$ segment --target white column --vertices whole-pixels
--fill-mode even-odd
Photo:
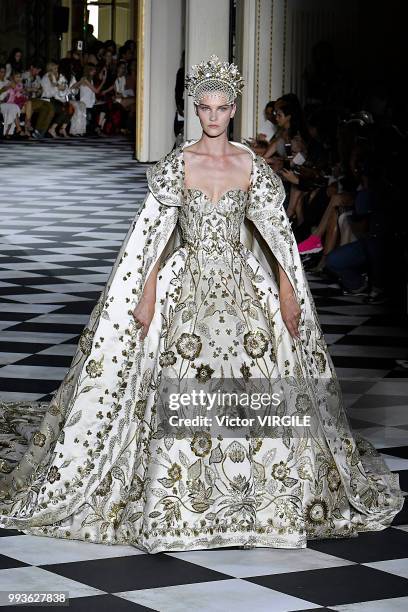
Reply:
[[[235,60],[245,82],[242,94],[237,100],[237,112],[234,119],[234,140],[238,141],[242,138],[248,138],[253,136],[255,128],[256,102],[256,21],[257,9],[256,0],[237,0],[236,29],[236,56]]]
[[[291,47],[289,43],[288,30],[288,0],[273,0],[272,44],[271,63],[271,99],[275,100],[285,93],[290,93],[287,89],[287,84],[290,78],[290,67],[289,58]]]
[[[229,42],[229,0],[186,0],[186,72],[194,64],[207,60],[213,54],[218,55],[222,61],[228,60]],[[195,114],[192,98],[186,94],[185,105],[185,139],[199,138],[201,132],[200,124]]]
[[[175,110],[175,97],[174,90],[177,71],[179,67],[182,49],[182,0],[140,0],[138,10],[138,29],[137,38],[138,64],[136,112],[136,156],[139,161],[156,161],[171,150],[174,142],[173,126]]]
[[[237,0],[237,14],[236,59],[246,83],[241,100],[238,102],[239,108],[234,126],[234,136],[236,140],[255,136],[263,118],[263,111],[267,101],[278,98],[282,93],[283,65],[283,45],[284,37],[283,33],[285,0]]]

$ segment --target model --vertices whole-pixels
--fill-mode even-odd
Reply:
[[[50,402],[0,403],[3,436],[8,431],[10,443],[2,451],[0,490],[0,526],[21,529],[24,533],[112,544],[131,544],[150,553],[235,546],[291,548],[305,548],[308,539],[353,537],[362,531],[379,531],[387,527],[404,504],[397,474],[392,474],[371,443],[351,433],[339,386],[318,319],[295,241],[283,207],[284,191],[280,177],[245,145],[227,140],[227,127],[236,110],[235,98],[244,85],[236,66],[213,57],[193,67],[185,82],[203,130],[199,140],[185,142],[147,170],[149,191],[126,236],[105,287],[82,334],[70,368]],[[280,431],[256,426],[243,436],[230,427],[218,430],[204,425],[189,430],[167,427],[158,406],[164,380],[206,388],[225,379],[241,384],[285,382],[287,394],[276,409],[277,416],[311,416],[314,425],[298,436],[293,426],[285,424]],[[22,444],[21,418],[34,424],[28,447]]]

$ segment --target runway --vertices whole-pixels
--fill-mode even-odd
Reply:
[[[146,193],[145,166],[133,160],[129,142],[119,139],[0,143],[1,212],[0,219],[0,395],[3,400],[47,400],[64,376],[70,364],[80,334],[105,283],[124,236]],[[147,555],[132,547],[96,545],[84,542],[27,536],[13,530],[0,529],[0,591],[25,589],[70,591],[70,610],[141,610],[213,612],[227,608],[239,612],[251,608],[257,612],[293,612],[303,610],[334,610],[348,612],[384,612],[408,610],[408,503],[389,529],[349,539],[309,541],[307,550],[271,549],[240,550],[228,549]],[[399,473],[403,490],[408,492],[408,415],[407,404],[408,370],[400,364],[408,358],[408,330],[406,318],[388,305],[365,305],[360,297],[343,296],[338,287],[309,274],[310,284],[327,342],[340,379],[351,424],[381,450],[391,470]]]

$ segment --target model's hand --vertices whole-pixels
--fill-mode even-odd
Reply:
[[[140,339],[143,340],[146,336],[148,332],[150,324],[153,318],[155,309],[155,297],[152,293],[147,295],[143,294],[140,300],[136,306],[132,314],[136,322],[140,324],[141,328]]]
[[[286,326],[292,337],[300,338],[298,327],[300,319],[301,314],[301,310],[299,305],[293,292],[285,292],[282,294],[280,294],[280,306],[282,318]]]

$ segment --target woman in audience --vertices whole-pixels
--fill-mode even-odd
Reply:
[[[303,114],[297,97],[293,94],[289,94],[278,99],[275,104],[275,117],[278,128],[272,140],[263,155],[268,164],[275,154],[284,159],[291,155],[291,141],[296,135],[307,142],[308,136]]]
[[[21,73],[24,71],[23,60],[23,51],[19,48],[14,48],[11,52],[7,60],[6,65],[6,77],[7,79],[11,77],[12,73],[17,71]]]
[[[368,152],[368,142],[365,138],[364,127],[351,123],[339,124],[338,133],[338,144],[339,164],[333,167],[333,172],[337,175],[334,179],[330,201],[317,226],[298,246],[300,253],[304,254],[317,253],[323,251],[323,257],[319,264],[320,270],[324,265],[325,257],[336,247],[339,237],[339,227],[338,220],[341,213],[351,211],[354,204],[361,177],[361,169]]]
[[[252,149],[256,153],[262,156],[265,152],[276,133],[278,128],[277,127],[275,115],[276,113],[274,101],[269,101],[264,108],[264,120],[259,127],[259,131],[255,138],[252,138],[245,141]]]
[[[127,121],[132,121],[135,110],[135,93],[133,89],[128,89],[127,86],[128,81],[127,76],[127,64],[124,62],[119,62],[117,76],[114,86],[115,96],[115,102],[119,107],[121,111],[120,114],[120,118],[121,132],[125,134],[128,130],[126,126]]]
[[[326,259],[326,270],[336,275],[345,293],[350,293],[356,295],[367,294],[367,301],[375,303],[385,301],[388,288],[390,298],[398,285],[392,272],[396,268],[394,262],[399,258],[395,248],[396,228],[394,213],[398,213],[398,203],[401,199],[401,194],[397,186],[392,184],[389,163],[383,152],[372,150],[363,163],[359,188],[356,195],[354,213],[347,218],[356,239],[333,250]],[[400,272],[397,267],[397,275],[401,277]],[[389,214],[390,209],[394,214]]]
[[[100,62],[96,75],[96,84],[98,87],[102,80],[102,74],[105,74],[104,86],[100,96],[96,97],[102,98],[104,102],[114,98],[114,88],[117,70],[116,65],[111,47],[109,47],[105,50],[102,62]]]
[[[104,48],[104,56],[108,51],[111,55],[113,64],[115,64],[117,60],[117,47],[116,43],[112,40],[111,39],[106,41],[105,42],[103,46]]]
[[[125,110],[129,110],[133,106],[135,102],[135,93],[133,89],[127,89],[127,66],[124,62],[118,63],[118,71],[114,86],[115,94],[115,99]]]
[[[47,63],[46,72],[41,81],[43,91],[42,95],[42,99],[50,101],[53,106],[54,112],[54,118],[48,132],[51,137],[57,138],[56,130],[59,129],[59,133],[64,137],[68,137],[67,128],[70,120],[70,116],[68,110],[61,97],[67,86],[64,76],[60,75],[58,65],[54,62]]]
[[[78,38],[72,41],[73,45],[72,48],[67,54],[67,58],[71,60],[72,68],[75,78],[79,81],[83,74],[83,66],[86,62],[84,60],[83,56],[82,51],[77,49]]]
[[[60,73],[65,77],[66,89],[60,92],[61,99],[72,108],[73,112],[70,121],[70,135],[75,136],[84,136],[86,133],[86,107],[84,102],[74,98],[78,95],[80,87],[73,71],[72,60],[68,58],[60,61]]]
[[[20,114],[25,114],[30,104],[28,97],[25,95],[22,80],[22,73],[18,71],[11,74],[9,82],[5,87],[5,93],[2,111],[5,116],[5,134],[7,137],[10,133],[11,125],[15,124],[17,134],[31,137],[29,129],[30,125],[29,117],[31,116],[31,111],[28,112],[24,124],[25,128],[23,132],[20,123]]]
[[[291,141],[291,151],[293,155],[291,162],[290,169],[283,168],[280,172],[281,178],[291,184],[291,192],[287,213],[292,222],[292,228],[298,242],[310,235],[313,226],[319,223],[329,201],[329,195],[327,191],[327,178],[331,171],[333,161],[330,152],[330,142],[328,128],[324,129],[318,117],[314,116],[309,119],[307,125],[309,133],[307,144],[298,136]]]
[[[98,87],[94,85],[93,80],[97,71],[96,67],[92,64],[87,64],[84,68],[84,75],[78,83],[80,94],[80,101],[84,103],[86,108],[88,127],[96,125],[95,131],[98,135],[102,134],[102,130],[105,118],[107,108],[105,104],[96,104],[96,94],[100,92],[106,80],[106,69],[102,69],[101,76],[101,81]]]
[[[8,138],[13,134],[16,126],[16,117],[18,122],[19,108],[16,104],[7,103],[5,100],[8,96],[9,89],[11,89],[10,80],[6,78],[6,67],[4,64],[0,64],[0,111],[3,116],[3,135]]]
[[[366,151],[366,145],[361,142],[356,142],[352,150],[349,165],[349,171],[343,176],[335,192],[331,197],[328,205],[316,229],[312,231],[309,237],[299,243],[298,248],[300,253],[305,254],[323,251],[323,256],[319,264],[320,269],[324,268],[326,256],[337,246],[339,235],[338,217],[345,210],[351,211],[354,206],[357,194],[362,187],[360,182],[362,165]]]

